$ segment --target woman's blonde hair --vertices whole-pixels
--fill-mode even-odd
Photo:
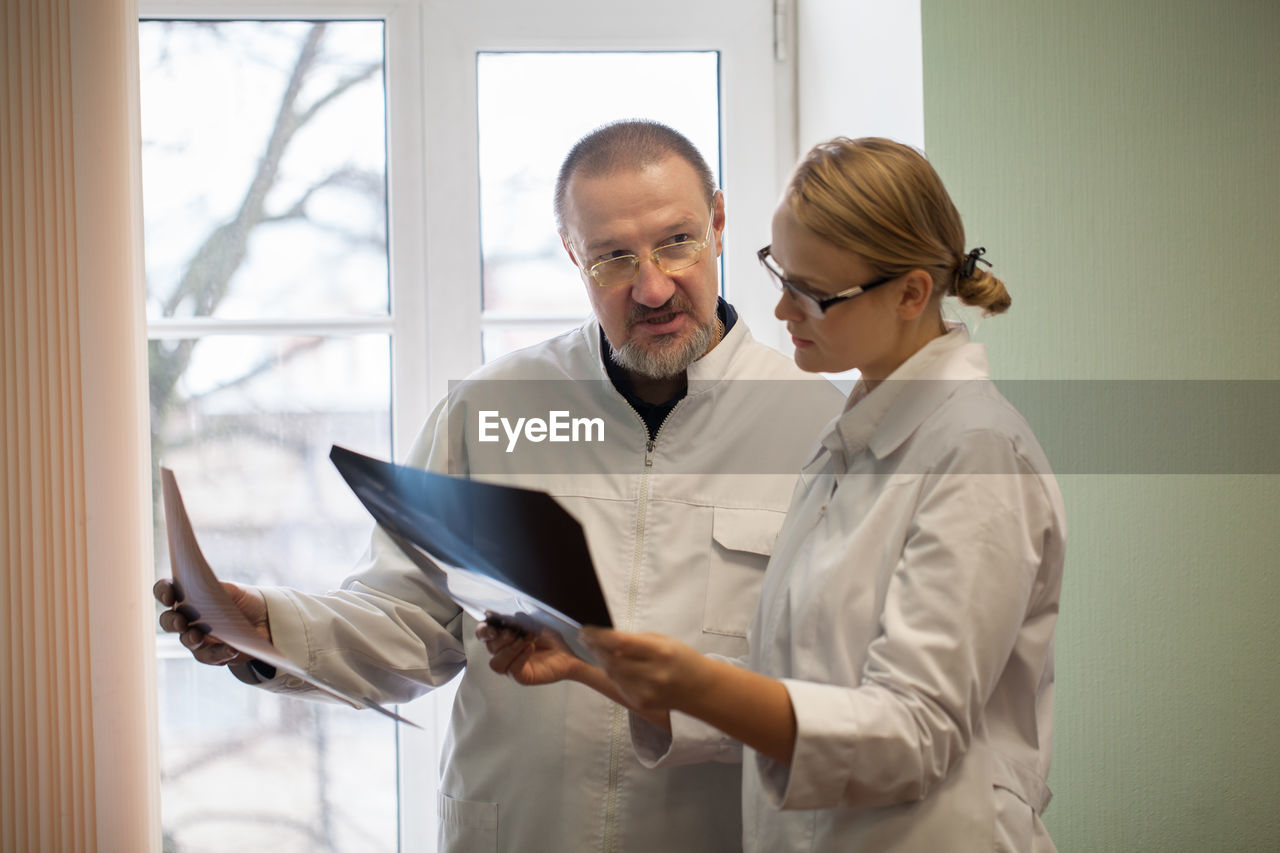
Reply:
[[[932,276],[936,294],[953,295],[991,315],[1001,313],[1012,304],[1004,284],[977,263],[980,250],[968,254],[964,247],[964,230],[961,218],[935,170],[920,152],[899,142],[873,137],[854,139],[839,137],[814,146],[794,169],[784,199],[798,220],[820,237],[865,259],[880,276],[891,276],[922,268]]]

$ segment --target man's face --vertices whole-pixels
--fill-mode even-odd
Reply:
[[[637,170],[624,169],[597,176],[574,176],[567,187],[564,243],[584,279],[592,307],[614,352],[614,360],[635,373],[656,378],[675,376],[704,353],[713,340],[718,289],[718,258],[722,248],[721,234],[724,223],[723,196],[717,192],[713,209],[708,206],[695,170],[681,157],[673,156]],[[693,265],[672,273],[662,272],[649,255],[660,246],[685,240],[700,241],[709,236],[710,241]],[[641,259],[634,281],[602,288],[587,271],[601,261],[627,253]]]

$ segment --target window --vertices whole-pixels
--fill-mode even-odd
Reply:
[[[391,453],[391,366],[387,244],[383,21],[156,21],[140,24],[149,349],[153,459],[176,470],[209,558],[226,579],[322,590],[348,571],[367,538],[368,522],[357,502],[327,485],[329,443],[347,444],[385,457]],[[323,841],[338,850],[384,850],[395,845],[395,739],[389,721],[331,706],[235,689],[225,673],[194,666],[173,637],[163,637],[159,670],[164,835],[168,850],[251,848],[310,851]],[[167,551],[157,537],[158,572],[168,574]]]
[[[586,294],[562,247],[552,221],[551,204],[559,162],[577,139],[602,123],[633,115],[664,121],[690,138],[718,173],[720,147],[718,53],[714,51],[637,51],[633,52],[481,52],[477,57],[478,154],[482,248],[483,356],[485,361],[575,326],[591,313]],[[515,130],[532,125],[546,129],[534,137]],[[616,103],[627,103],[630,114],[618,116]],[[572,99],[561,95],[572,90]]]
[[[435,399],[482,361],[580,322],[589,310],[577,275],[559,245],[551,214],[551,182],[564,152],[579,135],[603,121],[640,115],[666,120],[698,142],[726,189],[730,222],[724,268],[725,293],[756,329],[769,322],[773,294],[755,268],[754,250],[767,241],[769,214],[779,186],[776,114],[771,2],[655,2],[587,17],[571,2],[348,0],[337,18],[328,2],[140,1],[147,274],[153,417],[153,461],[174,468],[210,563],[226,578],[320,591],[340,584],[363,549],[371,523],[326,460],[333,442],[384,457],[401,457]],[[244,689],[225,672],[195,665],[176,642],[161,637],[161,728],[166,849],[434,850],[434,803],[440,744],[452,692],[446,688],[400,709],[426,731],[398,730],[381,716]],[[157,574],[169,571],[160,531]],[[609,80],[608,87],[587,88],[586,79]]]

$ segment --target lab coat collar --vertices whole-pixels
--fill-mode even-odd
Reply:
[[[861,379],[850,394],[844,413],[821,441],[827,450],[848,460],[868,447],[876,458],[883,458],[897,449],[941,403],[957,389],[959,381],[989,378],[985,345],[971,342],[966,328],[961,323],[948,321],[948,333],[935,339],[912,356],[873,390],[868,392]]]
[[[584,322],[577,332],[584,337],[586,346],[591,356],[591,362],[600,379],[608,382],[610,380],[604,360],[610,357],[605,350],[605,338],[602,327],[596,318],[592,316]]]
[[[717,381],[729,377],[731,365],[735,363],[735,354],[748,345],[752,337],[744,322],[739,318],[716,345],[708,352],[689,365],[686,372],[689,384],[688,393],[692,395],[706,390]]]

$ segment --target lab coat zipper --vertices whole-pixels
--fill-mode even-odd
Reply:
[[[683,402],[682,398],[667,414],[652,437],[646,440],[644,459],[644,468],[638,494],[632,569],[628,591],[625,621],[621,629],[629,631],[634,630],[634,614],[639,583],[639,574],[643,553],[649,489],[649,481],[657,439],[673,413]],[[624,739],[629,742],[627,718],[627,710],[620,705],[614,704],[611,735],[603,846],[604,851],[616,850],[615,842],[618,780]],[[647,425],[633,407],[633,411],[647,432]]]

